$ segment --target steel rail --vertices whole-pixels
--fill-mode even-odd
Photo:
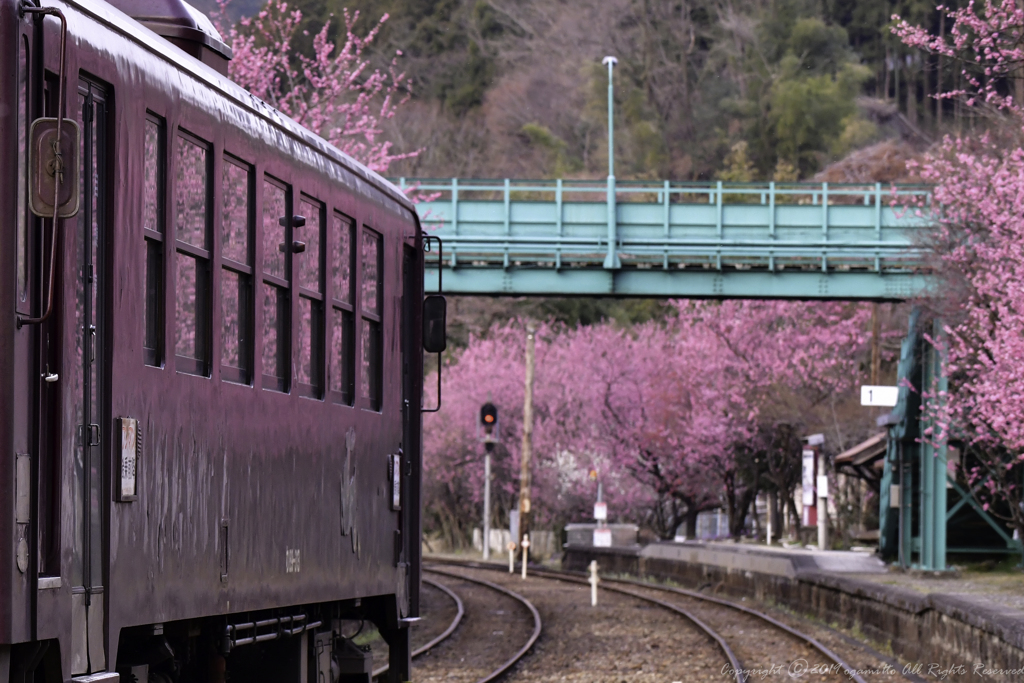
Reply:
[[[454,602],[457,608],[457,613],[445,631],[424,645],[414,650],[411,654],[412,659],[418,657],[426,653],[432,649],[452,635],[459,625],[465,614],[464,604],[457,594],[445,586],[431,579],[423,578],[422,581],[438,589],[448,595]],[[384,674],[389,670],[389,665],[386,665],[372,672],[372,677],[375,678]]]
[[[719,634],[697,617],[688,611],[676,605],[624,589],[615,587],[606,587],[607,590],[629,596],[661,607],[684,617],[700,629],[717,644],[729,661],[735,675],[736,683],[744,683],[741,664],[738,658],[723,638]],[[588,585],[589,581],[577,577],[560,575],[553,573],[534,570],[532,574],[546,578],[567,582]],[[469,564],[462,564],[457,562],[445,561],[450,564],[455,564],[469,568],[485,568],[490,569],[493,567],[475,567]],[[428,571],[438,571],[435,569],[424,569]],[[459,578],[468,578],[461,575]]]
[[[738,658],[721,635],[689,611],[683,608],[664,601],[620,588],[606,586],[605,589],[658,605],[670,611],[677,613],[693,623],[715,642],[729,661],[737,683],[745,683],[746,679],[744,675],[742,666]],[[574,579],[559,577],[558,580],[582,584],[590,584],[586,579]],[[549,578],[556,578],[546,573],[539,573],[534,570],[534,574]]]
[[[480,679],[475,683],[490,683],[504,674],[523,658],[536,642],[542,632],[542,623],[539,613],[532,603],[521,595],[499,585],[480,579],[470,577],[454,572],[450,572],[431,567],[424,567],[424,571],[428,571],[437,574],[478,584],[502,593],[518,601],[529,610],[534,620],[534,629],[526,644],[509,659],[485,677]]]
[[[715,604],[742,612],[759,619],[785,632],[815,649],[841,668],[856,683],[866,683],[863,677],[839,656],[818,640],[783,623],[764,613],[721,598],[701,594],[690,590],[635,580],[603,578],[602,583],[614,583],[631,585],[652,590],[673,593],[694,599]],[[561,572],[550,570],[533,570],[534,575],[570,582],[590,583],[577,573]],[[455,560],[443,559],[438,561],[459,566],[481,569],[502,570],[500,566],[489,566],[478,563],[462,562]],[[606,590],[616,591],[616,589],[605,586]]]
[[[661,586],[640,581],[625,579],[604,579],[617,583],[621,583],[678,594],[691,598],[720,605],[755,617],[783,631],[808,644],[836,664],[857,683],[867,683],[864,679],[849,665],[839,656],[822,643],[813,637],[797,630],[760,611],[721,598],[703,595],[694,591],[670,586]]]

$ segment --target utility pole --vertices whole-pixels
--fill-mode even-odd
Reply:
[[[881,361],[880,350],[880,345],[881,323],[879,313],[879,305],[877,302],[872,304],[872,315],[871,322],[872,328],[870,381],[871,385],[876,386],[880,384],[880,365]]]
[[[608,249],[606,258],[604,262],[604,268],[611,269],[621,268],[621,262],[617,252],[617,215],[614,166],[614,104],[613,69],[618,60],[613,56],[606,56],[601,63],[608,66],[608,159],[609,167],[607,179],[607,209]]]
[[[529,516],[531,509],[530,493],[531,485],[531,467],[533,420],[533,394],[534,376],[535,326],[531,321],[527,326],[525,365],[525,382],[523,420],[523,430],[521,454],[521,474],[520,483],[518,545],[523,548],[522,540],[530,531]],[[526,556],[526,551],[524,550],[524,563]]]

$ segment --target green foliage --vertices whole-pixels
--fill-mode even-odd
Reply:
[[[799,0],[775,0],[765,10],[755,34],[755,44],[744,63],[750,74],[746,96],[733,103],[733,109],[743,122],[741,135],[751,142],[750,155],[760,177],[773,177],[782,159],[793,166],[801,178],[814,173],[837,151],[850,148],[851,143],[872,137],[858,117],[856,99],[871,74],[850,47],[848,34],[842,27],[826,23],[814,4]]]
[[[772,84],[770,99],[771,106],[768,118],[777,139],[776,152],[778,156],[795,161],[803,175],[815,171],[820,166],[820,152],[833,148],[845,130],[846,124],[856,112],[854,100],[860,89],[860,85],[869,75],[866,69],[858,65],[846,63],[835,76],[825,74],[807,77],[800,62],[794,55],[787,55],[781,64],[782,76]]]
[[[542,319],[556,321],[573,327],[597,324],[606,321],[612,321],[621,326],[625,327],[650,321],[663,319],[674,312],[664,301],[652,299],[612,299],[578,298],[555,298],[538,300],[535,317]]]
[[[522,125],[521,131],[530,144],[544,151],[548,158],[548,162],[552,169],[551,175],[556,178],[560,178],[579,170],[578,160],[570,159],[567,154],[567,143],[553,133],[547,126],[534,122]]]
[[[892,11],[927,25],[939,20],[933,4],[923,0],[742,0],[724,4],[711,0],[679,2],[628,0],[614,7],[594,0],[552,3],[541,0],[500,3],[493,0],[289,0],[304,13],[304,27],[312,33],[332,16],[339,17],[345,7],[360,12],[360,31],[390,15],[374,47],[374,66],[385,66],[397,50],[403,51],[398,66],[409,75],[414,99],[424,106],[391,123],[409,147],[426,147],[427,152],[397,170],[404,175],[549,176],[603,177],[607,167],[607,73],[594,46],[603,45],[620,59],[615,71],[616,176],[623,179],[791,178],[805,178],[842,155],[878,140],[883,134],[858,110],[857,97],[894,93],[896,77],[885,62],[908,54],[887,31]],[[900,62],[900,106],[914,122],[919,108],[927,116],[933,64]],[[734,146],[745,141],[746,166],[734,169]],[[920,103],[911,111],[905,106],[908,78]],[[232,0],[250,11],[255,0]],[[309,50],[311,35],[298,48]]]
[[[796,182],[799,178],[799,172],[794,164],[782,157],[780,157],[777,162],[775,169],[772,176],[772,180],[777,183]]]
[[[832,145],[831,151],[833,157],[841,158],[850,152],[867,146],[875,141],[879,134],[878,126],[872,122],[855,115],[851,115],[842,121],[842,132],[838,138]]]
[[[462,115],[472,108],[480,105],[483,101],[484,95],[493,78],[494,70],[493,60],[483,54],[478,44],[470,40],[467,58],[463,61],[453,65],[443,73],[436,83],[433,92],[455,115]]]
[[[725,164],[725,169],[719,175],[719,179],[726,182],[746,183],[751,182],[754,178],[754,167],[747,154],[748,145],[744,140],[733,144],[730,154],[726,157]]]

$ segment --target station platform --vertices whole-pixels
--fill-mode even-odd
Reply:
[[[773,575],[795,577],[801,572],[812,571],[865,574],[886,574],[888,569],[884,562],[871,552],[822,550],[799,547],[792,548],[725,542],[686,542],[653,543],[638,550],[641,557],[712,565],[735,570],[744,570]]]

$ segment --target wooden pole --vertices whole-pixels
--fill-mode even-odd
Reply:
[[[1014,97],[1015,103],[1019,108],[1023,102],[1024,104],[1024,66],[1022,66],[1016,70],[1014,81]],[[1024,4],[1024,0],[1017,0],[1016,4],[1019,10]]]
[[[941,131],[943,112],[943,99],[937,97],[943,93],[943,70],[944,66],[942,53],[937,53],[937,60],[936,87],[935,89],[936,101],[936,128],[941,135]],[[944,42],[945,34],[945,20],[946,14],[944,10],[940,10],[940,37]]]
[[[534,375],[535,325],[531,322],[527,327],[525,366],[525,381],[521,461],[520,495],[519,500],[519,533],[518,544],[522,549],[522,540],[530,531],[530,523],[531,502],[530,498],[533,419],[533,395]],[[523,557],[525,563],[526,554],[524,550]]]
[[[872,328],[871,351],[871,372],[870,381],[871,385],[877,386],[880,381],[880,365],[881,361],[880,350],[880,336],[881,332],[880,327],[879,304],[873,302],[871,322]]]

